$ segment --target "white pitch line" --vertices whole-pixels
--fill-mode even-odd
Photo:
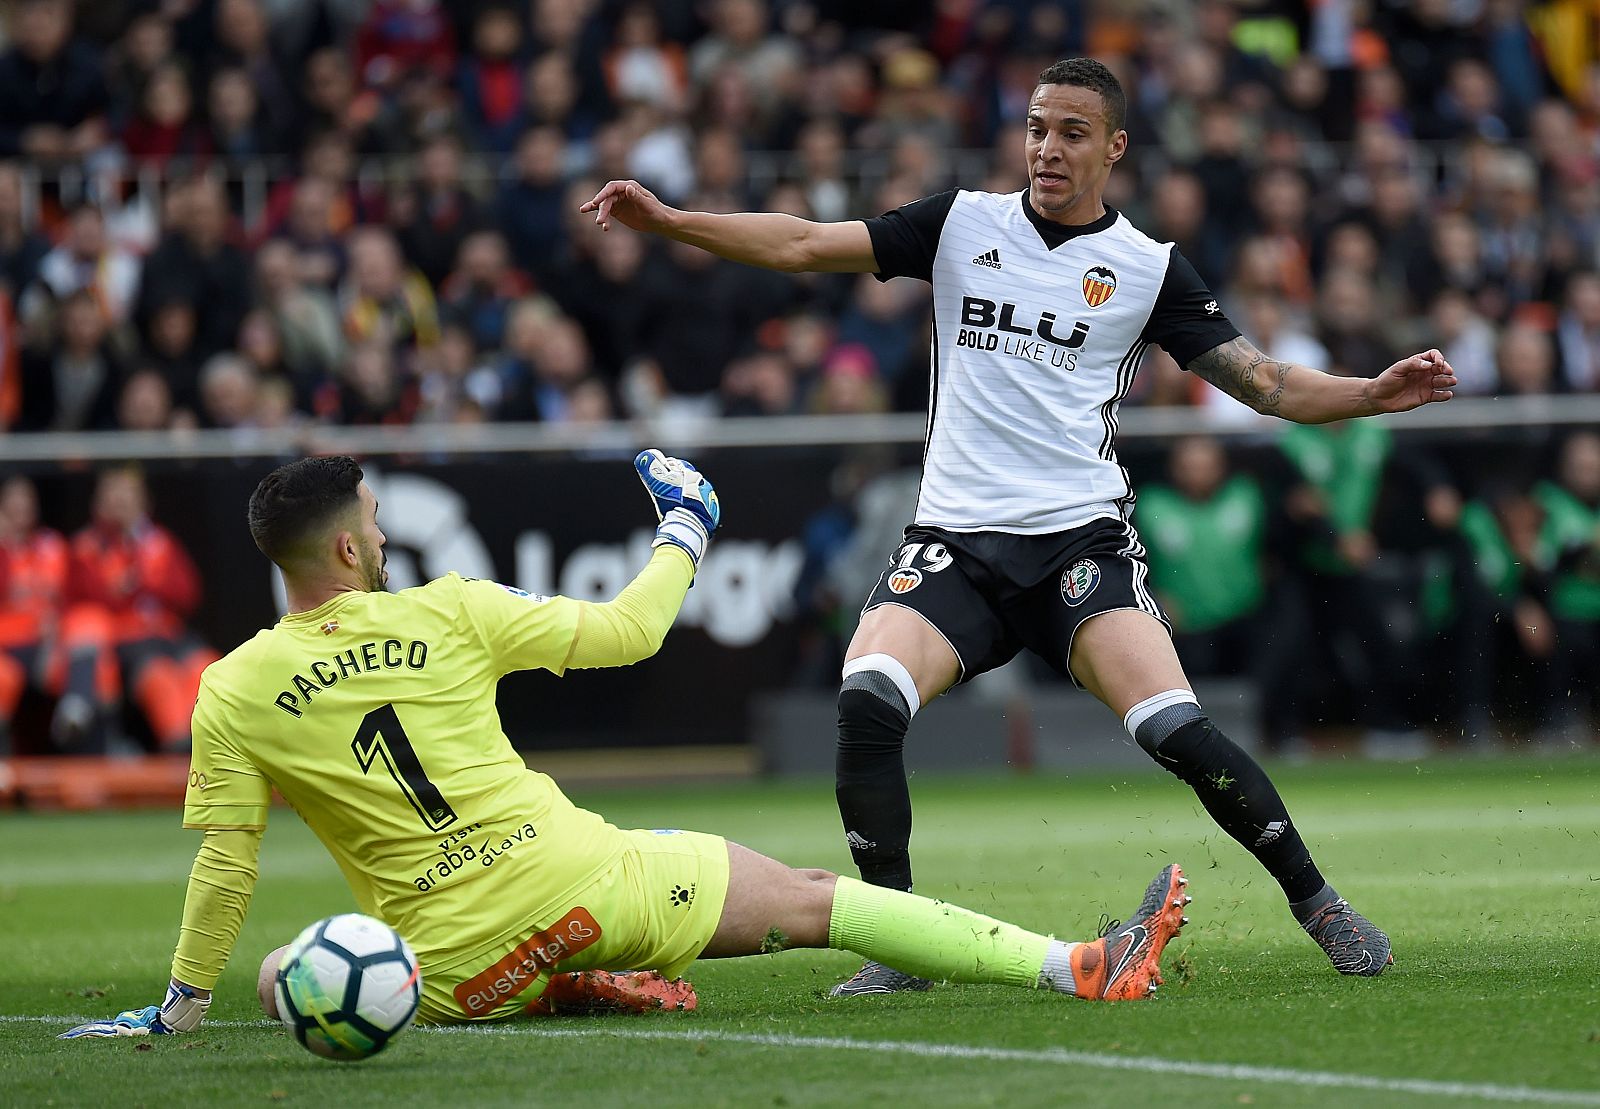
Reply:
[[[599,1028],[549,1028],[527,1023],[500,1023],[418,1028],[424,1034],[523,1035],[541,1038],[658,1040],[691,1043],[715,1042],[751,1046],[897,1054],[924,1058],[965,1059],[1071,1066],[1330,1089],[1361,1090],[1506,1102],[1592,1106],[1600,1106],[1600,1092],[1398,1078],[1255,1065],[1210,1063],[1145,1056],[1124,1056],[1055,1048],[1030,1050],[953,1044],[733,1032],[712,1029],[690,1030]],[[0,1023],[36,1023],[66,1026],[96,1017],[0,1015]],[[208,1021],[208,1028],[277,1028],[277,1021]]]

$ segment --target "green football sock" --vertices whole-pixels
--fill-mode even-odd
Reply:
[[[1065,993],[1074,993],[1069,951],[1075,946],[954,905],[840,876],[837,883],[829,928],[829,947],[848,950],[910,974],[937,980],[1052,988]]]

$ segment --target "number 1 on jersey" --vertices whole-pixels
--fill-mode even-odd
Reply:
[[[368,772],[375,759],[380,756],[391,776],[428,828],[434,831],[442,830],[457,821],[457,814],[425,773],[408,737],[402,727],[392,704],[385,704],[366,714],[352,742],[352,750],[363,773]]]

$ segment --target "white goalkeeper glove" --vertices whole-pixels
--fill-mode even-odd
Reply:
[[[660,523],[652,547],[670,543],[686,551],[697,568],[711,537],[720,524],[720,504],[713,487],[689,462],[667,456],[657,449],[647,449],[639,454],[634,461],[635,468],[652,500]]]
[[[59,1035],[60,1039],[138,1036],[190,1032],[199,1027],[211,1002],[209,991],[204,994],[187,985],[170,981],[164,1004],[124,1012],[112,1019],[81,1024]]]

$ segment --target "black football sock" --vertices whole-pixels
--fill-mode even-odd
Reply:
[[[1204,715],[1197,715],[1149,746],[1143,735],[1136,737],[1158,764],[1191,786],[1210,815],[1222,829],[1254,855],[1278,883],[1291,903],[1304,902],[1318,894],[1326,884],[1270,779],[1253,758],[1237,746]]]
[[[903,743],[912,712],[895,683],[881,672],[866,670],[847,676],[839,696],[838,744],[836,758],[836,795],[851,855],[865,883],[910,891],[912,883],[909,849],[912,815],[903,759]]]

